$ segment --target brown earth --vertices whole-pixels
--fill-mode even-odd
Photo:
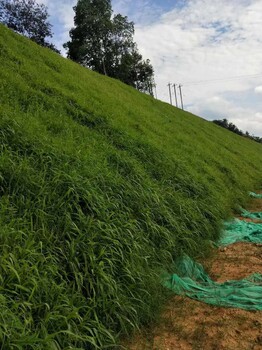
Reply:
[[[260,212],[262,208],[262,200],[260,199],[253,199],[250,204],[249,209],[249,210],[254,212],[256,211]],[[256,192],[262,194],[262,191],[261,191]]]
[[[130,350],[262,350],[262,311],[249,311],[233,308],[227,308],[217,307],[192,300],[186,297],[174,296],[168,303],[157,325],[148,329],[144,329],[132,339],[128,345],[124,345]],[[262,273],[262,244],[240,243],[236,243],[227,247],[218,249],[211,258],[204,264],[213,280],[219,282],[223,282],[227,280],[241,279],[255,272]],[[251,211],[262,211],[262,199],[254,199],[251,203],[249,209]]]

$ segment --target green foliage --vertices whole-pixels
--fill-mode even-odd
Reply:
[[[107,0],[97,1],[99,0],[94,1],[80,0],[74,8],[75,14],[74,20],[75,26],[70,32],[71,41],[65,44],[65,48],[68,48],[68,57],[73,60],[100,73],[106,74],[105,61],[105,50],[107,49],[109,38],[109,31],[112,25],[111,20],[112,11],[111,6],[111,1]]]
[[[70,34],[71,40],[63,46],[68,49],[68,57],[73,60],[100,73],[120,80],[125,83],[134,87],[141,91],[152,94],[153,78],[153,68],[148,59],[144,61],[141,54],[139,54],[137,47],[133,40],[134,30],[134,26],[133,22],[129,22],[127,17],[120,14],[112,16],[113,13],[110,0],[78,0],[77,4],[74,8],[75,12],[75,28],[71,29]]]
[[[262,143],[262,138],[252,135],[251,135],[246,131],[245,133],[242,131],[238,129],[238,127],[231,122],[228,122],[227,118],[222,120],[213,120],[214,123],[224,128],[228,129],[228,130],[237,134],[241,136],[243,136],[255,141],[259,143]]]
[[[36,0],[0,0],[0,22],[6,25],[11,29],[29,38],[35,42],[45,47],[47,47],[59,53],[59,52],[54,45],[46,41],[46,37],[52,37],[51,26],[48,20],[49,15],[48,14],[46,5],[36,3]]]
[[[183,253],[192,257],[203,256],[208,252],[210,239],[218,239],[222,220],[230,215],[232,209],[245,204],[247,193],[261,183],[262,145],[240,137],[204,120],[140,93],[116,80],[95,73],[57,55],[0,26],[0,282],[0,348],[8,349],[103,349],[116,347],[120,337],[129,334],[136,328],[154,318],[167,295],[160,282],[162,271],[172,272],[170,267],[175,259]]]

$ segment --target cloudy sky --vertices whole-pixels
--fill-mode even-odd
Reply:
[[[157,98],[169,102],[168,83],[182,84],[185,109],[210,120],[226,118],[243,130],[262,137],[262,0],[112,0],[113,12],[127,15],[129,19],[135,22],[135,40],[144,58],[149,58],[154,68],[157,87]],[[71,7],[76,4],[76,0],[41,0],[48,6],[54,33],[53,41],[60,50],[63,43],[68,40],[68,32],[73,25],[74,12]]]

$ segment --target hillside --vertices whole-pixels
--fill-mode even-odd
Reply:
[[[262,145],[234,134],[198,117],[156,100],[112,79],[97,74],[57,55],[0,26],[0,270],[1,292],[0,344],[2,349],[114,349],[120,338],[153,319],[167,295],[160,282],[162,272],[172,270],[172,263],[183,252],[193,257],[207,255],[211,241],[218,239],[222,220],[230,216],[233,210],[248,201],[247,192],[262,184]]]

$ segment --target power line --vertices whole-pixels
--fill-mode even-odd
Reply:
[[[240,79],[245,78],[253,78],[262,77],[262,73],[258,73],[260,74],[256,74],[244,75],[234,76],[222,78],[212,79],[196,81],[188,82],[184,83],[184,85],[198,85],[208,83],[223,81],[227,81]]]
[[[171,83],[167,83],[169,84],[167,85],[169,89],[170,105],[171,104],[172,106],[172,101],[171,88]]]
[[[173,84],[174,91],[176,104],[176,107],[178,107],[177,95],[176,90],[176,85],[178,84]]]
[[[155,94],[155,98],[158,99],[157,92],[157,85],[158,84],[154,83]]]
[[[184,110],[183,102],[182,91],[182,86],[180,83],[178,87],[180,92],[181,106],[182,110]]]

